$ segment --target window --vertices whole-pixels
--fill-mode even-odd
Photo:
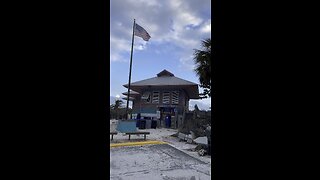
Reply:
[[[172,104],[179,104],[179,91],[172,91]]]
[[[147,101],[145,102],[150,102],[151,99],[150,94],[152,93],[148,92],[144,92],[144,93],[141,98],[142,99]]]
[[[170,102],[170,92],[163,92],[163,104],[169,104]]]
[[[153,92],[152,103],[154,103],[158,104],[159,102],[159,92],[157,91],[155,91]]]

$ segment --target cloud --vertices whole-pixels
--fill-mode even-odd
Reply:
[[[202,26],[200,30],[201,32],[206,33],[210,33],[211,31],[211,19],[207,21],[202,25]]]
[[[123,96],[118,97],[112,96],[111,95],[109,101],[110,99],[110,105],[115,104],[116,99],[117,100],[120,100],[124,103],[120,106],[123,108],[126,108],[126,105],[127,101],[123,99],[121,99],[125,97]],[[132,103],[133,102],[129,101],[129,108],[132,108]]]
[[[169,57],[175,62],[171,64],[178,64],[177,71],[181,71],[189,73],[193,73],[194,65],[193,55],[194,49],[201,49],[201,41],[211,37],[211,0],[122,0],[111,0],[110,3],[110,59],[110,66],[113,63],[127,63],[130,59],[133,19],[149,33],[151,38],[147,43],[140,38],[135,36],[135,41],[134,48],[135,52],[147,50],[157,56]],[[208,108],[211,102],[205,100],[201,101],[192,101],[197,103],[199,107]],[[114,90],[113,93],[121,93]],[[203,104],[200,102],[206,102]]]
[[[193,61],[193,57],[192,53],[188,53],[187,55],[182,55],[182,56],[179,60],[181,64],[180,63],[179,68],[184,69],[186,69],[190,71],[190,70],[194,70],[195,69],[195,65]]]
[[[211,98],[205,98],[207,99],[199,100],[190,100],[189,103],[189,110],[194,110],[194,107],[197,103],[198,108],[201,110],[210,110],[211,104]]]
[[[111,39],[110,46],[111,50],[110,61],[123,61],[122,57],[130,53],[133,19],[135,18],[137,23],[146,29],[151,36],[150,43],[159,48],[163,45],[168,43],[172,44],[179,49],[181,59],[177,59],[184,68],[186,64],[190,68],[189,64],[193,64],[192,58],[189,58],[195,48],[200,48],[201,40],[210,37],[211,28],[210,11],[211,4],[210,0],[195,0],[191,1],[177,0],[165,0],[161,1],[155,0],[111,0],[110,7],[111,7],[110,32]],[[140,38],[135,38],[135,49],[140,50],[145,50],[148,45]],[[156,52],[160,53],[163,51],[159,50]]]

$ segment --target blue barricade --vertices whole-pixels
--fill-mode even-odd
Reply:
[[[131,132],[135,132],[137,131],[136,124],[136,120],[118,120],[117,131],[121,132],[122,133]]]

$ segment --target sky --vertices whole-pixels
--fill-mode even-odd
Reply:
[[[132,36],[133,20],[147,31],[151,37],[149,41],[145,41],[141,38],[137,36],[134,37],[134,44],[132,62],[131,82],[134,82],[154,77],[160,72],[165,69],[171,72],[177,77],[199,84],[199,79],[194,71],[195,66],[193,58],[194,49],[201,49],[201,41],[211,37],[211,0],[110,0],[110,98],[110,103],[114,103],[114,98],[125,97],[121,94],[128,91],[123,85],[128,84]],[[211,106],[211,98],[207,98],[200,100],[190,100],[190,109],[192,110],[195,104],[202,110],[208,110]],[[200,94],[204,90],[199,87]]]

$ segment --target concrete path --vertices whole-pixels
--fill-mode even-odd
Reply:
[[[211,179],[211,165],[203,162],[167,144],[146,144],[148,145],[132,146],[126,146],[114,147],[110,149],[110,179],[115,180],[137,180],[141,179],[164,180],[207,180]]]

